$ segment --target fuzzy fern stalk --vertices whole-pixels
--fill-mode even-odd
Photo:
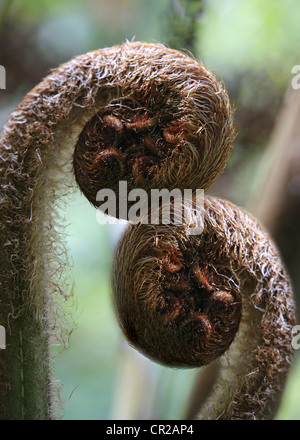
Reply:
[[[0,144],[1,151],[0,248],[0,324],[6,328],[7,346],[0,354],[0,418],[5,419],[49,419],[57,417],[57,389],[52,376],[50,346],[65,325],[61,304],[67,294],[64,272],[66,261],[61,227],[57,211],[61,198],[74,183],[74,176],[89,200],[96,205],[96,192],[103,187],[115,189],[119,180],[126,179],[131,187],[141,187],[149,191],[153,187],[208,187],[222,170],[232,149],[234,132],[227,95],[222,93],[222,87],[201,64],[187,56],[159,45],[131,43],[97,51],[78,57],[55,70],[28,94],[12,114],[1,133]],[[205,159],[211,169],[199,174],[196,170]],[[183,165],[189,170],[184,180],[180,174]],[[216,130],[217,122],[225,127],[223,131]],[[209,137],[217,147],[205,140]]]
[[[0,419],[54,419],[59,417],[58,387],[52,373],[51,345],[60,338],[64,328],[68,328],[62,306],[69,293],[65,272],[67,261],[63,240],[62,222],[58,216],[64,197],[76,181],[92,205],[98,206],[97,193],[101,188],[111,188],[118,198],[119,180],[127,180],[129,190],[142,187],[149,195],[152,188],[208,189],[223,170],[233,148],[235,133],[232,110],[224,87],[201,63],[181,53],[161,46],[136,42],[99,50],[77,57],[56,69],[28,94],[11,115],[0,135],[1,168],[0,173],[0,324],[6,328],[6,349],[0,351]],[[254,234],[244,257],[239,243],[231,239],[233,248],[220,241],[229,237],[225,231],[219,234],[218,220],[214,220],[217,229],[208,240],[216,245],[209,254],[224,255],[225,267],[214,282],[212,260],[207,261],[208,271],[206,283],[206,269],[195,269],[194,278],[200,294],[214,295],[211,290],[222,278],[227,280],[221,290],[226,308],[237,318],[228,330],[227,339],[216,351],[219,355],[230,345],[239,322],[240,298],[235,287],[242,283],[243,273],[255,271],[256,265],[244,266],[249,255],[258,258],[259,250],[253,241],[262,237]],[[255,326],[263,322],[256,317],[261,309],[266,308],[267,319],[271,319],[274,308],[274,329],[280,316],[287,331],[274,339],[274,349],[270,344],[262,354],[264,369],[254,363],[255,368],[247,373],[255,380],[264,381],[265,366],[274,354],[282,348],[288,365],[290,353],[286,350],[293,311],[290,288],[275,294],[259,289],[253,280],[253,292],[249,291],[247,298],[252,298]],[[156,297],[154,308],[170,314],[165,323],[181,317],[176,307],[185,285],[189,293],[189,281],[183,277],[182,283],[169,292],[167,299]],[[191,273],[185,257],[190,258],[179,244],[177,268],[165,267],[171,278],[182,270],[186,276]],[[190,323],[191,331],[214,333],[214,327],[221,328],[216,316],[211,323],[203,318],[203,326]],[[131,264],[133,249],[129,242],[122,265],[128,275],[136,270]],[[200,312],[194,308],[203,301],[197,298],[196,286],[191,295],[191,314]],[[175,340],[175,362],[170,358],[171,365],[189,354],[180,355],[180,347]],[[260,266],[260,277],[268,276],[273,264]],[[192,255],[200,259],[200,244],[196,243]],[[286,376],[287,366],[280,364],[280,374]],[[246,243],[248,241],[238,229],[233,237],[241,236]],[[287,298],[280,302],[271,300],[279,297],[280,293]],[[244,419],[246,407],[241,406],[239,414]],[[121,315],[127,309],[122,299]],[[211,357],[206,353],[202,359],[206,363]],[[229,217],[228,226],[234,225],[234,218]],[[126,278],[124,288],[132,290]],[[287,279],[280,268],[278,276]],[[278,258],[272,250],[271,255],[275,262]],[[133,333],[133,323],[126,332]],[[124,273],[116,276],[121,282]],[[252,289],[251,283],[242,289]],[[209,344],[209,334],[203,339]],[[249,330],[245,337],[252,339]],[[139,335],[133,334],[134,343]],[[274,288],[270,279],[268,286]]]

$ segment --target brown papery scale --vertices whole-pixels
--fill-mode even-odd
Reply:
[[[145,355],[162,364],[177,367],[199,367],[219,358],[221,372],[212,394],[199,414],[200,419],[270,419],[276,410],[289,368],[292,354],[291,338],[294,321],[294,304],[290,282],[276,249],[270,238],[253,217],[229,202],[207,197],[205,202],[203,234],[189,236],[189,227],[201,213],[190,208],[189,223],[183,226],[155,225],[131,225],[125,234],[116,252],[114,267],[114,304],[121,328],[130,343]]]
[[[99,51],[95,57],[99,63],[99,84],[107,93],[107,98],[88,121],[80,133],[74,154],[74,170],[77,183],[90,202],[96,206],[100,204],[95,198],[101,188],[113,189],[118,198],[119,190],[119,181],[127,181],[129,190],[140,187],[149,193],[152,188],[160,189],[209,188],[222,171],[232,150],[235,137],[232,112],[226,91],[221,83],[198,61],[182,53],[157,45],[134,43]],[[121,215],[117,209],[117,216]]]

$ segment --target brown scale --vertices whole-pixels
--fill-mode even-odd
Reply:
[[[165,164],[177,144],[183,140],[184,123],[180,121],[162,121],[145,110],[131,110],[124,106],[115,106],[110,110],[102,109],[87,123],[80,135],[74,151],[74,169],[76,181],[87,198],[96,208],[100,205],[96,200],[97,191],[108,186],[118,194],[118,184],[120,180],[126,180],[129,185],[129,191],[133,187],[148,188],[159,173],[161,166]]]
[[[182,327],[186,333],[193,335],[200,334],[204,346],[210,341],[218,341],[218,347],[213,348],[219,356],[232,341],[239,325],[241,314],[241,303],[239,297],[232,291],[228,291],[222,288],[219,290],[213,286],[212,277],[207,266],[200,266],[198,259],[191,264],[191,254],[185,255],[174,245],[173,250],[169,248],[167,256],[164,259],[162,275],[160,281],[161,289],[156,306],[156,310],[166,325],[172,327]],[[203,358],[205,363],[205,349],[204,351]]]

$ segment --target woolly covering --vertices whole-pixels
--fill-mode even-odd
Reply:
[[[57,213],[74,183],[72,164],[75,146],[76,152],[74,159],[76,179],[89,199],[94,202],[95,192],[105,186],[112,187],[120,177],[127,179],[132,187],[151,187],[208,188],[222,171],[232,150],[235,133],[227,94],[221,84],[199,63],[188,56],[161,46],[138,43],[126,44],[96,51],[75,58],[56,69],[28,94],[12,114],[1,133],[0,142],[1,159],[0,236],[0,323],[6,327],[8,348],[0,354],[0,418],[5,419],[49,419],[58,417],[58,390],[51,371],[51,357],[49,347],[57,338],[63,340],[70,329],[61,306],[71,292],[67,273],[68,261],[64,245],[62,223]],[[228,219],[220,213],[222,220],[232,233],[222,230],[218,215],[214,214],[207,223],[216,236],[229,239],[230,246],[224,243],[224,253],[233,257],[233,278],[227,282],[232,285],[242,278],[235,265],[246,273],[252,273],[255,287],[247,297],[255,325],[259,323],[258,349],[242,388],[249,414],[255,414],[250,405],[251,383],[257,391],[257,403],[264,409],[255,416],[264,413],[268,402],[277,391],[287,367],[283,362],[283,354],[289,360],[288,339],[292,306],[289,299],[290,291],[284,270],[278,266],[278,257],[272,245],[265,242],[265,235],[260,229],[247,236],[245,231],[252,230],[252,222],[245,230],[235,219],[245,216],[231,206],[211,201],[208,207],[216,205],[233,213]],[[130,277],[135,268],[129,264],[135,252],[127,252],[123,263]],[[253,343],[247,330],[247,347],[240,342],[245,357],[253,352]],[[82,142],[87,141],[89,153],[82,151]],[[237,238],[242,238],[246,250],[244,254]],[[232,370],[241,377],[245,363],[240,372],[234,365]],[[136,151],[137,138],[142,146],[142,151]],[[145,168],[150,164],[151,171],[145,177]],[[170,231],[159,226],[170,238]],[[99,127],[99,141],[94,139]],[[245,261],[245,268],[237,261]],[[133,141],[127,137],[130,131]],[[242,324],[246,318],[243,311]],[[236,407],[242,403],[237,399]],[[85,164],[88,174],[84,175]]]

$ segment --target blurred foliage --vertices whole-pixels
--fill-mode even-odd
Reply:
[[[0,126],[4,123],[9,113],[28,91],[52,68],[74,56],[94,49],[120,43],[131,39],[165,43],[172,47],[190,50],[223,80],[236,107],[236,120],[239,132],[235,150],[225,171],[210,192],[245,206],[255,188],[255,180],[277,114],[292,77],[291,66],[299,64],[300,42],[299,30],[300,0],[229,0],[222,2],[215,0],[151,0],[51,0],[0,0],[0,62],[7,70],[7,91],[1,91],[0,114]],[[122,229],[122,225],[101,225],[97,224],[94,210],[78,192],[68,203],[66,215],[69,219],[67,243],[74,262],[74,268],[71,275],[75,281],[73,315],[76,327],[71,336],[69,348],[57,357],[55,370],[63,386],[63,417],[67,419],[110,419],[118,400],[123,399],[126,405],[126,396],[117,395],[123,354],[127,349],[116,323],[110,300],[110,273],[114,246]],[[154,383],[153,398],[148,409],[139,416],[166,419],[182,417],[196,371],[166,369],[143,359]],[[300,212],[300,169],[296,167],[288,189],[285,209],[275,238],[287,263],[299,297],[300,283],[299,275],[300,249],[298,220]],[[283,419],[300,419],[300,359],[297,353],[279,415]]]
[[[197,42],[197,28],[203,12],[203,0],[172,0],[170,3],[170,12],[166,18],[165,29],[165,37],[169,46],[178,50],[187,50],[193,52],[195,51]]]

